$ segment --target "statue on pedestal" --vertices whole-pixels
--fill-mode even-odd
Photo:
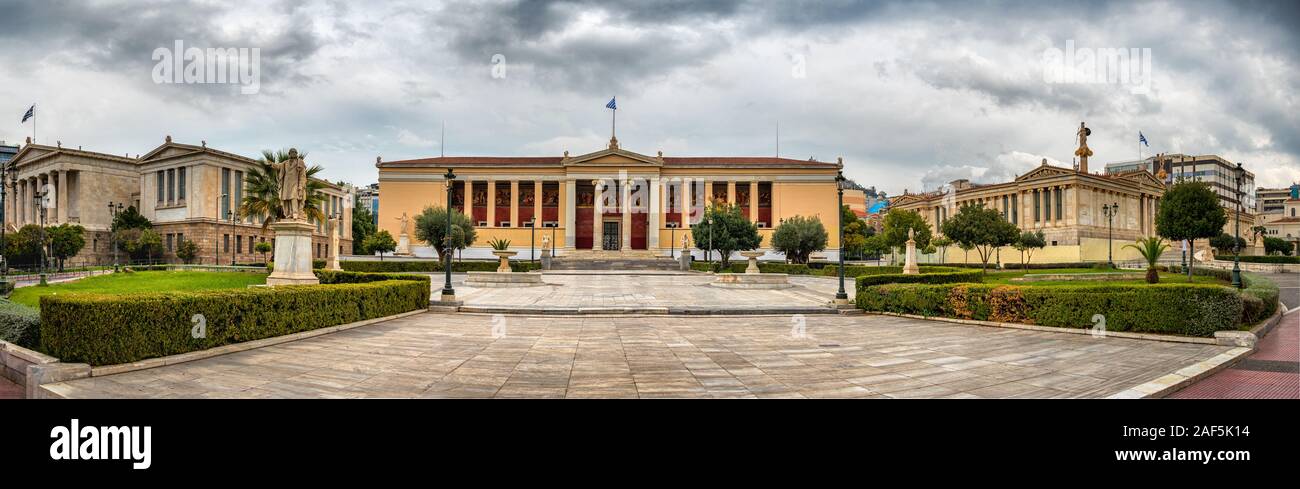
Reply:
[[[300,156],[296,148],[291,148],[288,155],[288,159],[281,163],[277,164],[279,195],[283,219],[294,221],[305,221],[306,219],[303,209],[307,198],[306,192],[307,174],[307,168],[305,162]]]
[[[1088,158],[1094,154],[1087,144],[1087,139],[1091,133],[1091,129],[1086,127],[1085,123],[1081,121],[1080,127],[1076,134],[1077,140],[1079,146],[1074,155],[1079,158],[1078,170],[1082,173],[1088,173]]]
[[[916,244],[914,237],[915,233],[913,228],[909,228],[908,233],[908,240],[906,244],[905,265],[902,272],[909,275],[914,274],[919,274],[919,266],[917,265]]]

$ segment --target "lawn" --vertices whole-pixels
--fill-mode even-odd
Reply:
[[[1051,281],[1019,282],[1011,281],[1011,279],[1027,275],[1046,274],[1120,273],[1146,273],[1140,270],[1100,270],[1084,268],[1074,269],[1043,269],[1024,271],[1018,270],[989,272],[984,279],[984,283],[995,284],[1034,286],[1088,285],[1142,285],[1146,284],[1145,280],[1085,281]],[[1182,274],[1160,272],[1160,283],[1187,283],[1187,277]],[[1229,285],[1227,281],[1220,280],[1214,277],[1197,275],[1193,277],[1195,283],[1206,284]]]
[[[137,272],[95,276],[69,282],[53,284],[47,287],[30,286],[15,289],[11,297],[12,301],[32,307],[39,308],[39,298],[44,295],[73,294],[133,294],[157,292],[208,290],[221,289],[237,289],[264,283],[268,274],[239,272],[161,271]]]

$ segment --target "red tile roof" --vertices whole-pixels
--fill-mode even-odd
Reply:
[[[556,166],[561,164],[563,157],[514,157],[454,156],[414,159],[378,163],[379,168],[409,168],[455,166]],[[681,167],[698,166],[707,167],[726,166],[739,167],[762,166],[775,166],[825,168],[838,168],[837,163],[770,157],[663,157],[664,165],[671,167]]]

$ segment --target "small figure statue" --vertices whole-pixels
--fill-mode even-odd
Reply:
[[[291,148],[288,155],[288,159],[281,163],[276,165],[278,172],[279,197],[281,202],[281,207],[285,220],[303,220],[303,209],[306,198],[306,187],[307,169],[305,163],[295,148]]]
[[[1087,139],[1091,133],[1091,129],[1086,127],[1085,123],[1081,121],[1080,127],[1076,134],[1079,147],[1074,154],[1079,157],[1079,161],[1078,168],[1081,173],[1088,173],[1088,158],[1094,154],[1092,150],[1087,145]]]
[[[407,235],[410,218],[405,211],[401,216],[396,219],[401,223],[400,228],[400,235]]]

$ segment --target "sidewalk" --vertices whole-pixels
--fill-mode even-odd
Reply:
[[[1258,343],[1258,351],[1230,368],[1217,373],[1169,396],[1171,398],[1234,398],[1248,399],[1265,398],[1283,398],[1300,399],[1300,312],[1283,315],[1281,323]]]

